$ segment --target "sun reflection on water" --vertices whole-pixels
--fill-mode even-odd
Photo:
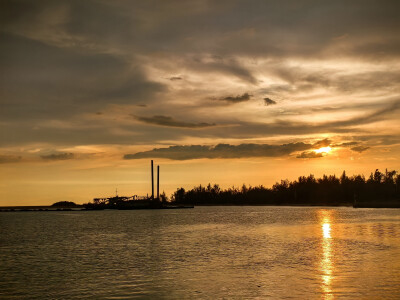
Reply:
[[[331,228],[332,216],[330,210],[320,210],[319,215],[322,232],[322,238],[321,242],[322,254],[320,263],[321,281],[321,286],[323,293],[325,299],[334,299],[332,292],[332,283],[334,266],[332,258],[332,243]]]
[[[323,223],[322,226],[323,234],[323,238],[331,238],[330,232],[331,230],[330,224],[328,223]]]

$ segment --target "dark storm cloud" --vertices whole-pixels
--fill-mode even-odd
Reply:
[[[75,158],[75,155],[72,153],[54,153],[52,154],[39,156],[44,160],[54,161],[59,160],[67,160]]]
[[[195,123],[185,122],[173,119],[173,118],[168,116],[156,115],[157,116],[149,117],[142,117],[134,116],[136,120],[146,123],[154,125],[173,127],[190,128],[203,128],[207,127],[216,126],[216,124],[206,123],[203,122],[199,123]]]
[[[176,146],[171,146],[167,148],[156,148],[152,150],[133,154],[125,154],[124,159],[160,158],[165,158],[175,160],[184,160],[206,158],[212,159],[215,158],[234,158],[257,157],[277,157],[286,156],[294,152],[301,151],[312,148],[314,145],[300,142],[298,143],[292,143],[279,145],[259,144],[243,144],[237,145],[223,144],[219,144],[215,146],[194,145]]]
[[[13,163],[21,161],[21,156],[9,155],[0,155],[0,164],[9,163]]]
[[[317,153],[313,151],[305,151],[295,157],[298,158],[319,158],[323,157],[323,154],[321,153]]]
[[[265,104],[266,106],[267,104],[267,106],[276,104],[277,102],[269,98],[265,98],[263,99]]]
[[[363,146],[357,146],[350,149],[352,150],[360,153],[365,151],[371,147]]]
[[[244,93],[243,95],[232,96],[228,96],[218,99],[219,100],[226,101],[231,103],[235,103],[244,102],[250,100],[252,96],[248,93]]]

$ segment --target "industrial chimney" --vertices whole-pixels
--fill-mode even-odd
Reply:
[[[159,201],[159,179],[160,171],[160,167],[158,164],[157,169],[157,198]]]
[[[154,199],[154,183],[153,168],[153,160],[151,160],[151,180],[152,190],[151,199]]]

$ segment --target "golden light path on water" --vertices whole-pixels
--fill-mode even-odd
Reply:
[[[322,254],[320,263],[321,281],[321,287],[324,295],[324,299],[334,299],[332,292],[332,283],[334,266],[332,258],[332,239],[331,232],[332,214],[330,210],[320,210],[319,215],[322,233],[321,248],[322,246]]]

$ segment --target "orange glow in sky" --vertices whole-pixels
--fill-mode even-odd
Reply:
[[[266,1],[201,1],[149,1],[90,1],[90,10],[80,1],[47,2],[31,1],[32,9],[6,2],[3,10],[8,17],[2,18],[0,60],[0,171],[0,205],[45,205],[60,201],[87,202],[94,198],[113,195],[116,187],[124,195],[146,195],[149,191],[149,160],[161,165],[161,188],[169,196],[180,187],[189,188],[201,184],[216,183],[225,188],[245,184],[270,186],[285,179],[294,180],[303,175],[340,175],[344,169],[349,176],[361,174],[367,177],[372,170],[400,170],[400,99],[398,33],[396,5],[374,3],[363,6],[363,14],[348,13],[358,5],[331,1],[317,1],[311,5],[298,0],[289,5]]]
[[[324,147],[314,150],[314,152],[319,153],[329,153],[332,149],[331,147],[327,146],[328,147]]]

